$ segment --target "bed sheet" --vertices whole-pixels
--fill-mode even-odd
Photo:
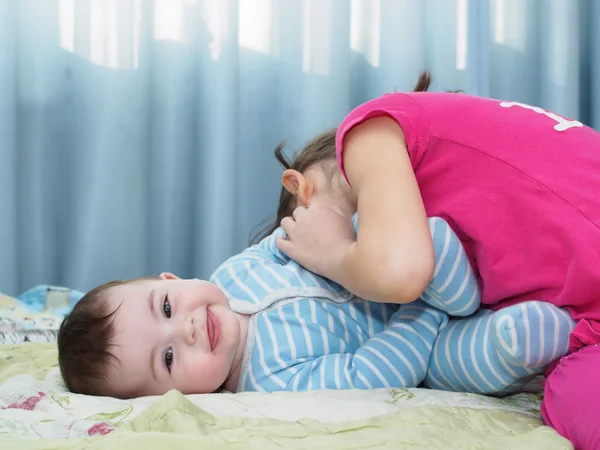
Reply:
[[[383,389],[371,391],[356,390],[266,394],[254,393],[195,395],[184,396],[174,390],[161,397],[147,397],[130,400],[84,396],[70,393],[65,389],[57,365],[56,332],[64,316],[81,296],[80,292],[54,286],[38,286],[15,298],[0,294],[0,449],[44,449],[115,448],[152,450],[165,448],[196,449],[206,448],[315,449],[421,448],[434,449],[468,448],[481,449],[572,449],[571,445],[550,428],[543,426],[539,414],[541,396],[539,386],[534,383],[523,393],[502,399],[471,394],[446,392],[423,389]]]
[[[56,364],[56,348],[53,343],[0,345],[0,448],[60,448],[144,448],[150,450],[162,448],[257,448],[266,449],[335,448],[454,448],[571,449],[570,444],[551,429],[542,425],[539,415],[540,394],[524,393],[501,399],[471,394],[446,392],[423,389],[382,389],[370,391],[355,390],[265,394],[257,393],[194,395],[185,396],[174,390],[163,396],[123,400],[73,394],[66,391]]]

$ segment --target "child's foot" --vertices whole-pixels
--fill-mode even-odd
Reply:
[[[574,327],[575,323],[567,311],[546,302],[531,301],[515,305],[494,313],[492,325],[493,332],[490,338],[495,341],[498,353],[510,365],[528,368],[543,367],[567,353],[569,348],[569,337]]]

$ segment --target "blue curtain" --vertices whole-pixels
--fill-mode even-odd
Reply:
[[[411,89],[421,68],[433,71],[434,90],[459,89],[475,94],[537,104],[600,129],[600,6],[597,0],[69,0],[0,0],[0,291],[15,293],[38,283],[60,284],[83,290],[105,281],[171,271],[186,277],[207,277],[224,258],[246,247],[252,228],[275,211],[281,173],[272,156],[272,149],[284,139],[292,151],[313,135],[337,124],[354,105],[389,91]]]

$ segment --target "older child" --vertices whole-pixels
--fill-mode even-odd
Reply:
[[[325,205],[299,209],[281,223],[290,239],[278,241],[279,248],[306,268],[341,284],[356,294],[379,302],[410,303],[421,295],[436,269],[426,217],[439,216],[447,221],[460,238],[482,287],[482,304],[498,309],[536,299],[567,309],[578,323],[572,338],[572,349],[578,352],[562,360],[548,377],[542,411],[547,422],[580,448],[600,448],[600,430],[595,424],[600,413],[600,386],[595,380],[600,370],[598,351],[600,340],[600,184],[600,134],[581,123],[537,107],[516,102],[479,98],[461,94],[419,92],[388,94],[359,106],[347,116],[337,132],[337,161],[356,199],[362,223],[356,240],[349,239],[350,224]]]

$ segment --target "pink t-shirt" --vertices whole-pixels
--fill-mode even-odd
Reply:
[[[343,172],[343,138],[351,128],[369,118],[385,115],[395,119],[403,129],[410,157],[428,216],[439,216],[448,221],[462,241],[481,282],[483,304],[502,307],[527,300],[541,300],[568,307],[575,319],[583,318],[600,320],[600,134],[576,121],[528,105],[449,93],[400,93],[386,95],[359,106],[348,115],[339,128],[337,139],[338,162]]]

